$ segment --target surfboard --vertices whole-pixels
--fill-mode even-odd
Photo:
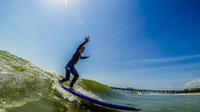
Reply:
[[[63,89],[64,89],[72,94],[76,95],[77,96],[92,102],[98,104],[102,106],[113,108],[117,109],[130,110],[138,111],[142,110],[138,108],[125,106],[113,104],[106,102],[101,101],[87,96],[79,93],[68,88],[62,85],[61,85]]]

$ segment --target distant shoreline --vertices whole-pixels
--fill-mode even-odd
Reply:
[[[200,89],[198,88],[193,88],[181,90],[155,90],[145,89],[141,89],[127,88],[112,87],[109,88],[120,90],[124,90],[129,91],[136,92],[144,94],[172,94],[187,95],[191,95],[189,94],[194,95],[200,95]]]

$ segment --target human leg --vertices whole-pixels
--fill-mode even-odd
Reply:
[[[70,87],[73,88],[73,86],[77,80],[79,76],[79,75],[74,67],[71,71],[71,72],[74,76],[71,83],[70,82]]]
[[[62,80],[58,81],[62,84],[64,82],[69,80],[70,76],[70,69],[71,71],[70,67],[66,67],[65,70],[65,76]]]

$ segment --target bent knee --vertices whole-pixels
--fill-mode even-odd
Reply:
[[[67,77],[64,79],[68,81],[69,79],[69,77]]]
[[[73,76],[76,78],[77,78],[80,76],[78,75]]]

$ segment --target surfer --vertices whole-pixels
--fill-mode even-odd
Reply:
[[[78,61],[80,59],[86,59],[90,57],[90,55],[88,56],[84,56],[84,57],[80,55],[84,52],[85,48],[84,45],[89,42],[90,38],[89,36],[85,37],[85,41],[80,45],[79,46],[76,51],[73,55],[70,61],[66,64],[65,69],[65,75],[67,76],[58,82],[61,84],[64,82],[69,80],[70,78],[70,71],[74,76],[70,84],[70,89],[73,89],[73,86],[74,84],[77,80],[79,76],[79,75],[74,66]]]

